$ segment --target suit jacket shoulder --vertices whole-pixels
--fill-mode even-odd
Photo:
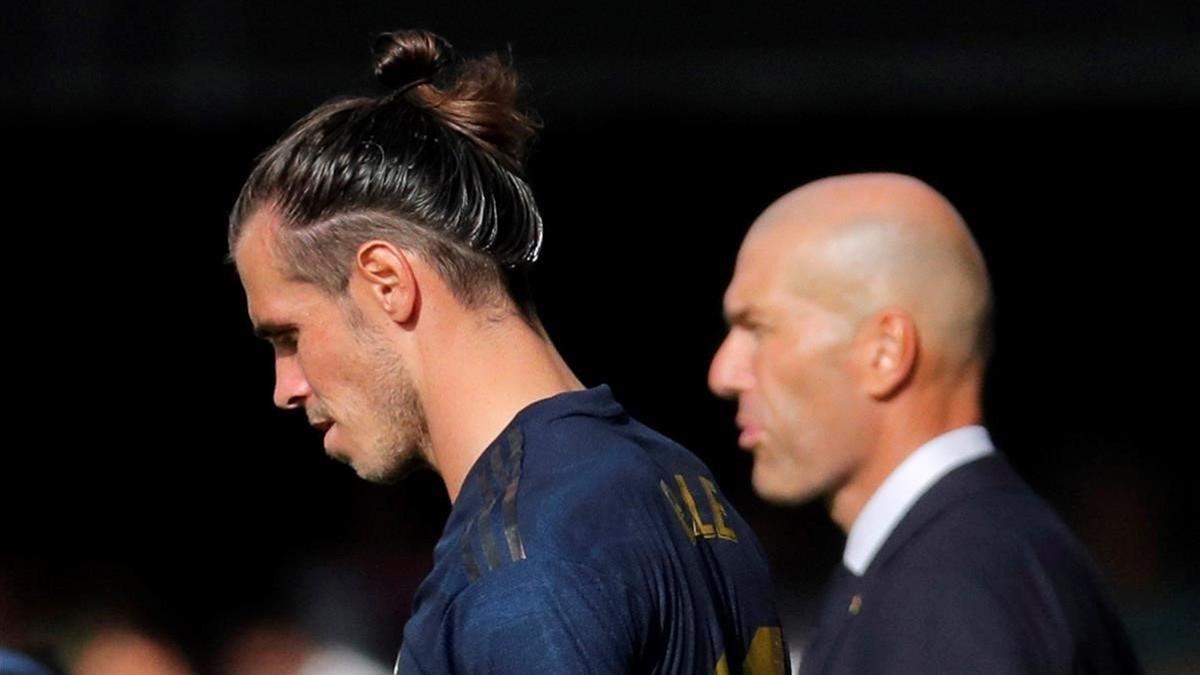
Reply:
[[[1001,456],[989,456],[960,467],[936,483],[904,517],[861,578],[850,578],[824,614],[810,672],[1025,672],[1070,673],[1138,672],[1136,658],[1085,549],[1050,508],[1015,473]]]

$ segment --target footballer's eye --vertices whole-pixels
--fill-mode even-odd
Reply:
[[[295,327],[287,326],[266,325],[256,327],[255,332],[256,336],[266,341],[277,354],[288,354],[295,351],[298,343],[298,331]]]

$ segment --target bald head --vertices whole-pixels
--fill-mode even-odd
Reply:
[[[923,357],[933,360],[925,365],[953,371],[986,358],[990,291],[984,260],[965,223],[951,204],[928,185],[912,177],[894,174],[859,174],[822,179],[798,188],[771,205],[753,225],[743,248],[743,254],[779,254],[781,281],[788,289],[844,317],[852,325],[887,307],[909,313],[919,332]]]
[[[735,273],[723,301],[730,328],[710,367],[709,384],[716,394],[738,400],[739,444],[755,454],[754,484],[761,496],[791,503],[829,494],[834,519],[847,528],[868,496],[905,455],[935,435],[979,421],[990,297],[984,260],[960,216],[942,196],[915,178],[889,174],[865,174],[824,179],[801,187],[772,204],[753,225],[739,253]]]

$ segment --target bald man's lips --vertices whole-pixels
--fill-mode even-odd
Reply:
[[[742,449],[750,450],[758,444],[761,439],[763,432],[761,428],[757,426],[739,421],[738,426],[742,429],[737,442]]]

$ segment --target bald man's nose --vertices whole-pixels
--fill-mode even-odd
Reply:
[[[277,357],[275,361],[275,386],[273,394],[274,405],[282,409],[293,409],[304,406],[304,400],[312,394],[311,388],[295,356]]]
[[[726,337],[713,357],[708,376],[709,388],[718,396],[724,398],[734,398],[751,385],[753,377],[749,367],[749,355],[745,338],[734,328]]]

